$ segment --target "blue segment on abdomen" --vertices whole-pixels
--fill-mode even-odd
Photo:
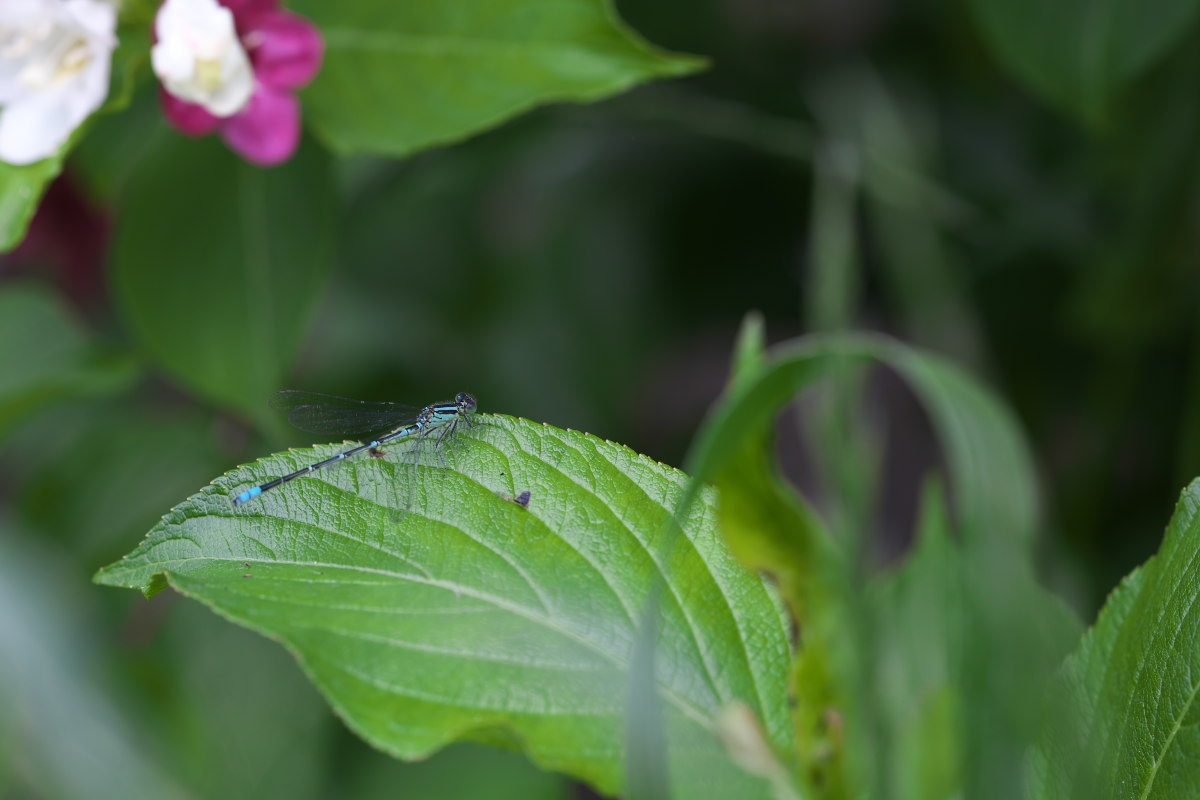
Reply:
[[[239,504],[258,496],[262,493],[262,488],[260,485],[259,487],[255,487],[243,493],[236,498],[235,502]]]

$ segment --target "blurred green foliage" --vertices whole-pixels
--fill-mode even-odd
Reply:
[[[113,249],[112,287],[123,318],[153,359],[173,377],[196,394],[251,418],[263,410],[263,398],[277,388],[298,350],[333,265],[335,195],[327,153],[314,146],[303,146],[286,169],[262,170],[241,162],[213,139],[192,143],[161,130],[158,146],[152,146],[122,194],[122,219]],[[166,264],[162,254],[172,253]]]
[[[296,2],[327,32],[327,70],[301,95],[311,132],[294,162],[267,172],[247,167],[212,141],[186,141],[161,122],[145,57],[152,2],[125,5],[111,101],[59,156],[28,168],[0,167],[0,249],[23,245],[0,262],[0,743],[0,797],[564,797],[584,791],[508,752],[460,744],[421,764],[396,763],[349,734],[281,648],[166,592],[148,602],[86,583],[97,566],[116,560],[169,510],[223,471],[291,443],[264,401],[284,385],[421,404],[468,388],[491,410],[591,431],[678,464],[722,387],[739,320],[756,307],[775,341],[805,331],[883,330],[915,347],[833,338],[817,376],[788,374],[753,420],[714,418],[703,436],[730,430],[723,456],[744,468],[705,474],[731,492],[725,531],[741,558],[776,575],[795,612],[826,644],[797,661],[810,698],[841,698],[838,714],[806,708],[811,762],[785,764],[797,785],[830,795],[860,786],[880,797],[1012,796],[1025,777],[1032,797],[1088,796],[1119,784],[1152,798],[1186,797],[1196,752],[1190,640],[1163,639],[1163,630],[1192,631],[1195,487],[1185,493],[1162,554],[1123,585],[1059,677],[1066,727],[1045,732],[1029,777],[1012,769],[1039,724],[1036,692],[1076,625],[1045,584],[1088,621],[1120,577],[1154,552],[1180,487],[1200,472],[1200,272],[1196,271],[1200,122],[1196,0],[1035,2],[619,2],[619,20],[604,2],[492,0],[405,4]],[[813,565],[755,539],[800,531],[838,566],[819,591],[790,569]],[[803,352],[745,346],[731,397]],[[813,377],[827,380],[801,403],[802,422],[768,423]],[[591,105],[533,106],[554,101],[594,101],[652,79],[693,74]],[[884,354],[894,372],[864,376],[857,364]],[[844,768],[845,746],[880,755]],[[930,467],[944,472],[948,502],[926,480]],[[786,483],[769,460],[771,432]],[[441,48],[450,33],[472,46]],[[1086,783],[1096,763],[1106,787]]]
[[[597,99],[653,78],[683,75],[702,67],[703,60],[671,55],[650,46],[620,22],[607,2],[545,0],[533,6],[521,0],[461,0],[451,3],[394,3],[389,0],[344,0],[335,4],[311,0],[298,0],[291,7],[313,19],[325,39],[325,65],[305,99],[314,126],[334,150],[343,153],[364,152],[397,156],[458,140],[537,105],[552,101]]]

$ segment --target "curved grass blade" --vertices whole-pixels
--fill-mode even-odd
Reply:
[[[701,482],[715,480],[725,493],[730,475],[737,481],[751,473],[742,459],[785,404],[829,373],[830,366],[885,364],[898,371],[924,404],[946,453],[957,529],[962,543],[961,579],[969,588],[964,601],[965,636],[955,659],[963,690],[964,760],[974,768],[965,775],[967,794],[980,797],[1012,797],[1018,789],[1022,753],[1036,723],[1038,693],[1066,644],[1060,610],[1033,581],[1028,550],[1037,517],[1031,458],[1012,416],[992,395],[946,361],[881,336],[849,334],[806,338],[774,348],[751,375],[738,377],[727,396],[717,404],[697,437],[686,464],[695,481],[681,499],[681,509],[701,492]],[[749,566],[780,576],[783,590],[801,630],[841,628],[835,647],[818,648],[800,658],[826,662],[809,668],[833,682],[824,688],[819,681],[797,685],[797,741],[821,743],[830,708],[845,731],[835,738],[848,753],[864,750],[864,737],[878,726],[855,713],[876,713],[846,663],[872,664],[870,624],[857,604],[858,591],[837,591],[841,576],[852,574],[820,526],[800,504],[791,525],[786,514],[761,514],[727,531],[731,544]],[[853,792],[873,784],[873,763],[861,762],[840,777]],[[801,761],[810,764],[825,751],[801,751]],[[828,558],[812,556],[833,551],[838,569],[830,569]],[[856,649],[848,655],[838,650],[847,641]]]

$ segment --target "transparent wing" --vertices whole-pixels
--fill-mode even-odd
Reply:
[[[314,434],[348,435],[357,437],[388,431],[414,420],[419,410],[414,407],[391,402],[365,401],[321,393],[296,390],[284,390],[274,394],[269,403],[272,408],[285,414],[290,424],[299,429]]]

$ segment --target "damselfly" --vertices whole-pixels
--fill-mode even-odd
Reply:
[[[284,389],[272,398],[271,406],[287,413],[288,420],[297,428],[314,434],[368,434],[361,445],[250,489],[235,497],[232,502],[237,507],[276,487],[362,452],[370,451],[372,455],[383,455],[377,448],[399,440],[411,440],[413,453],[419,458],[423,445],[431,441],[440,462],[445,467],[442,451],[450,442],[460,427],[474,425],[470,417],[476,410],[476,399],[469,393],[458,393],[453,402],[437,403],[419,410],[396,403],[360,401],[332,395]]]

